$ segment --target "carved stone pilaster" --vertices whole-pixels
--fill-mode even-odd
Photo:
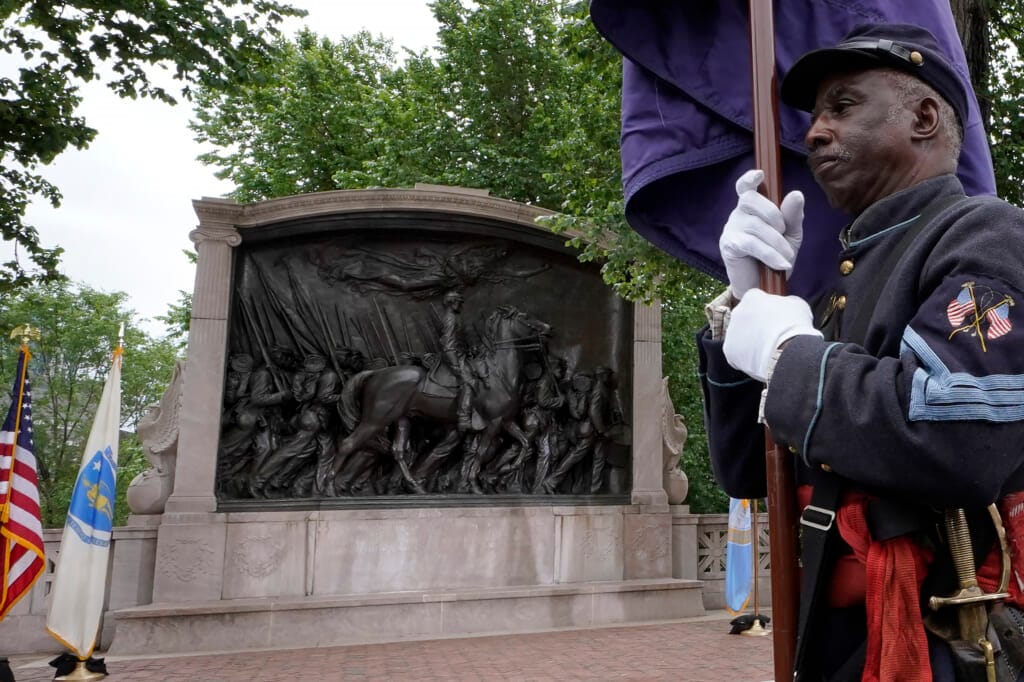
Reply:
[[[241,236],[235,225],[244,208],[229,199],[203,199],[192,203],[201,222],[189,235],[197,247],[197,264],[183,392],[177,476],[173,492],[166,505],[167,511],[200,512],[215,510],[214,486],[216,453],[219,435],[223,377],[232,271],[232,249],[241,243]]]
[[[190,234],[190,238],[197,246],[197,267],[193,299],[192,317],[206,319],[227,319],[229,301],[232,260],[232,249],[241,244],[241,236],[234,222],[241,217],[242,207],[231,201],[219,199],[206,199],[192,203],[201,222]]]
[[[663,487],[662,474],[663,468],[661,416],[658,410],[650,407],[660,404],[661,396],[662,362],[660,302],[656,301],[652,305],[635,304],[634,309],[634,327],[633,412],[632,416],[633,432],[632,457],[633,473],[632,504],[667,508],[667,496]]]

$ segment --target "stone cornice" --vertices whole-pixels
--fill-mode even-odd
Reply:
[[[236,222],[240,214],[242,206],[230,200],[215,198],[205,198],[201,200],[193,200],[193,207],[199,219],[199,226],[189,234],[190,239],[197,244],[206,241],[223,241],[233,248],[241,243],[241,237],[236,227]]]
[[[387,211],[431,211],[493,219],[541,229],[535,222],[536,217],[556,214],[547,209],[489,196],[481,192],[468,191],[463,188],[432,187],[428,188],[396,189],[340,190],[297,195],[248,204],[239,204],[229,200],[206,198],[194,201],[193,205],[200,220],[199,231],[215,224],[234,227],[243,230],[300,218],[330,214]]]

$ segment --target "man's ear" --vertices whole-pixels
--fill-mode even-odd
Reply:
[[[934,97],[926,96],[919,101],[913,109],[914,117],[912,135],[913,141],[931,139],[937,136],[940,124],[939,104]]]

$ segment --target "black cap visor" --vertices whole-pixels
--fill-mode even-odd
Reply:
[[[878,53],[846,48],[829,48],[810,52],[797,61],[784,78],[781,87],[781,95],[783,102],[798,109],[809,112],[813,111],[815,104],[819,85],[826,77],[840,74],[887,67],[907,71],[898,63],[881,57]]]

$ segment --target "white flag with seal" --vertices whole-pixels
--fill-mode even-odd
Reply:
[[[72,495],[51,591],[51,602],[46,624],[47,631],[79,658],[84,659],[91,655],[95,646],[105,598],[108,559],[112,536],[120,422],[122,347],[115,349],[111,368],[106,381]]]

